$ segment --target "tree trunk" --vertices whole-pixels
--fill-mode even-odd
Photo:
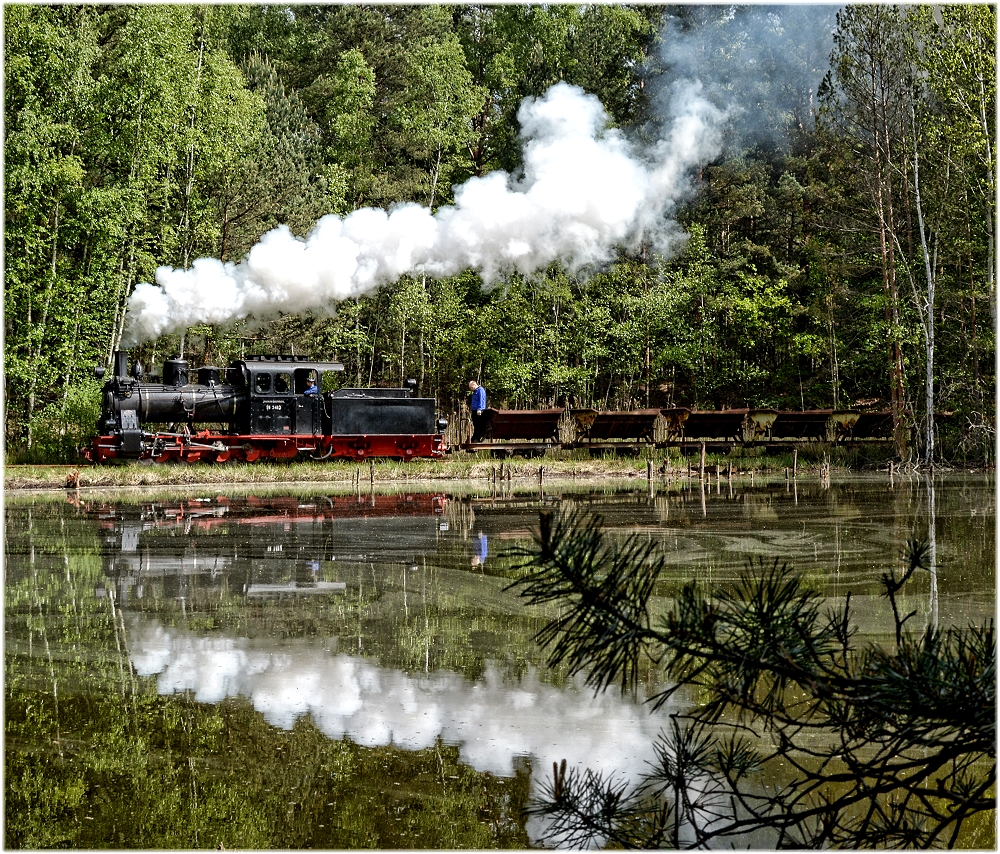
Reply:
[[[934,451],[934,347],[935,319],[934,315],[935,301],[935,264],[928,247],[924,223],[919,180],[919,150],[916,137],[914,116],[914,148],[913,171],[915,201],[926,280],[926,295],[921,313],[925,336],[925,391],[926,423],[924,459],[926,465],[933,467]]]
[[[60,205],[57,198],[54,206],[53,219],[52,249],[50,267],[50,274],[44,303],[38,325],[38,332],[37,343],[32,358],[33,367],[28,394],[27,427],[27,449],[31,449],[33,442],[33,414],[35,407],[38,376],[41,365],[41,355],[45,337],[45,328],[47,324],[49,311],[56,278],[58,255],[58,240],[60,216]]]
[[[884,293],[886,299],[885,314],[888,330],[888,349],[890,396],[893,424],[893,436],[897,454],[901,457],[905,454],[904,393],[895,251],[894,244],[896,239],[892,193],[892,153],[891,124],[889,112],[893,97],[885,78],[884,56],[872,56],[868,70],[870,107],[872,117],[875,202],[878,226],[878,234]]]
[[[191,139],[185,159],[185,185],[181,224],[182,256],[183,269],[187,269],[190,264],[190,257],[193,246],[190,212],[194,180],[195,152],[194,135],[197,108],[192,104],[190,111],[190,118],[189,127],[191,134]],[[201,29],[196,76],[196,97],[200,96],[200,79],[203,67],[203,60],[205,44],[204,24]]]

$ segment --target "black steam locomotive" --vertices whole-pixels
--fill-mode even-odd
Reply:
[[[192,383],[188,361],[178,357],[165,361],[162,377],[147,383],[138,364],[129,372],[126,352],[114,353],[112,377],[105,383],[97,438],[82,454],[93,463],[121,459],[150,459],[156,461],[214,462],[304,458],[360,460],[373,457],[407,460],[419,457],[442,457],[446,451],[443,434],[448,422],[437,418],[435,399],[414,397],[416,382],[410,379],[404,388],[343,388],[322,393],[324,374],[344,371],[339,362],[320,362],[292,356],[251,356],[234,361],[223,371],[213,366],[200,367]],[[102,379],[106,370],[99,366],[94,375]]]

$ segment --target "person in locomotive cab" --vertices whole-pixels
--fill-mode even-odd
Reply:
[[[303,393],[307,396],[313,396],[318,394],[318,390],[314,376],[309,375],[306,382],[307,384]]]
[[[486,425],[486,418],[485,411],[487,407],[486,389],[474,380],[470,380],[469,387],[472,392],[469,402],[473,426],[473,434],[470,442],[481,442],[484,437]]]

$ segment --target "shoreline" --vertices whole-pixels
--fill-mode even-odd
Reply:
[[[693,460],[625,458],[585,459],[539,458],[531,461],[469,457],[440,460],[343,462],[312,463],[306,462],[234,464],[156,465],[133,463],[115,466],[24,464],[4,466],[4,493],[95,488],[247,486],[294,486],[306,483],[364,487],[396,487],[406,484],[458,483],[470,486],[488,486],[506,482],[530,483],[561,480],[651,480],[658,484],[684,479],[699,480],[700,465]],[[868,465],[859,468],[815,460],[799,461],[793,470],[793,460],[776,457],[713,458],[706,461],[705,482],[741,478],[827,478],[832,474],[875,474],[910,476],[927,473],[925,468],[883,464]],[[990,467],[938,465],[934,473],[990,474],[995,470]]]

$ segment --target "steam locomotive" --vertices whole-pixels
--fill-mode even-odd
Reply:
[[[403,388],[343,388],[322,393],[324,375],[344,371],[342,363],[315,361],[288,355],[250,356],[234,361],[223,371],[211,365],[198,368],[192,383],[188,361],[178,356],[165,361],[162,376],[145,379],[139,363],[129,372],[127,352],[115,351],[112,365],[113,375],[104,383],[97,438],[81,453],[93,463],[128,459],[195,462],[255,461],[259,459],[288,460],[296,458],[361,460],[374,457],[407,460],[420,457],[441,457],[447,451],[443,436],[448,421],[437,418],[435,399],[415,397],[416,380],[408,380]],[[95,378],[104,379],[105,368],[95,368]]]

